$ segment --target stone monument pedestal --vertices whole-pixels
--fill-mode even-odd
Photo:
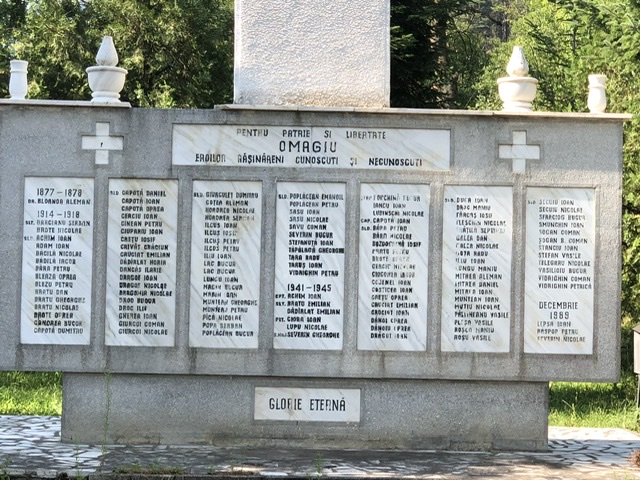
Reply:
[[[4,273],[0,286],[0,369],[64,371],[62,440],[71,443],[273,444],[357,448],[546,450],[549,381],[617,381],[620,361],[620,267],[623,122],[629,115],[530,113],[527,98],[516,98],[515,112],[431,111],[383,108],[389,105],[389,0],[236,0],[234,104],[207,110],[124,109],[110,103],[99,109],[80,103],[0,103],[0,195],[21,201],[6,203],[0,212],[0,240]],[[510,74],[525,75],[524,55]]]
[[[95,443],[277,443],[376,448],[545,449],[549,381],[616,381],[619,375],[621,172],[623,115],[393,110],[223,107],[212,110],[97,109],[89,106],[1,105],[0,191],[23,199],[0,210],[0,233],[7,272],[21,272],[3,277],[0,364],[3,369],[65,371],[62,432],[64,442]]]
[[[115,444],[185,444],[302,446],[318,448],[385,448],[475,450],[507,450],[544,451],[547,446],[548,383],[467,381],[336,379],[291,379],[262,377],[89,374],[66,374],[64,380],[62,430],[62,441],[68,443],[93,443],[105,441]],[[301,422],[259,420],[260,412],[256,411],[255,388],[284,388],[360,390],[360,420],[353,422],[331,422],[325,406]]]

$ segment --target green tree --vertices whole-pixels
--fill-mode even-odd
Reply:
[[[0,37],[11,52],[30,62],[30,98],[87,99],[90,94],[86,81],[85,67],[92,65],[102,35],[112,35],[121,59],[120,65],[129,71],[122,98],[142,107],[209,107],[232,100],[233,58],[233,0],[11,0],[0,3]],[[486,35],[497,23],[491,16],[491,0],[394,0],[392,6],[392,64],[391,101],[393,106],[412,107],[467,107],[475,96],[471,88],[486,59],[484,44]]]
[[[395,107],[430,108],[465,107],[473,96],[469,89],[478,73],[483,69],[485,60],[483,28],[487,25],[490,2],[477,0],[435,0],[428,2],[421,0],[391,0],[391,104]]]
[[[0,2],[0,47],[1,45],[0,55],[3,60],[10,60],[12,52],[11,50],[15,40],[15,35],[18,30],[24,26],[27,8],[27,4],[26,0],[5,0]]]
[[[6,0],[0,2],[0,65],[8,66],[11,59],[15,58],[13,46],[15,42],[15,35],[24,25],[26,14],[26,0]],[[4,70],[0,69],[0,84],[7,86],[9,79],[9,68]]]
[[[231,0],[175,0],[171,2],[162,1],[94,0],[86,10],[94,31],[104,32],[113,36],[121,58],[121,66],[129,70],[126,98],[135,105],[147,107],[212,107],[217,103],[229,102],[232,98],[233,55],[233,6]]]
[[[88,43],[86,25],[84,21],[84,10],[82,4],[73,0],[29,1],[23,26],[15,34],[12,49],[16,57],[29,61],[29,98],[78,99],[86,99],[89,94],[84,68],[92,63],[87,63],[91,57],[86,47]]]
[[[38,0],[29,2],[22,23],[17,22],[5,37],[16,55],[29,61],[30,98],[90,99],[85,68],[95,64],[95,56],[103,35],[113,35],[120,59],[120,66],[129,70],[122,99],[142,107],[210,107],[217,103],[229,102],[232,97],[232,32],[233,10],[232,0],[176,0],[169,2],[157,0]],[[0,22],[4,18],[0,8]]]
[[[534,109],[550,111],[583,111],[586,107],[586,81],[583,51],[592,42],[576,29],[578,24],[568,11],[551,0],[521,0],[508,4],[502,5],[501,10],[508,25],[509,37],[495,42],[489,54],[491,59],[475,87],[478,93],[479,100],[476,106],[482,108],[502,108],[497,95],[496,79],[506,75],[505,68],[514,45],[519,45],[523,47],[530,66],[530,75],[539,80],[538,91],[534,104]]]
[[[638,323],[640,319],[640,121],[637,116],[640,111],[640,51],[640,3],[635,0],[616,1],[604,0],[517,0],[504,9],[511,35],[504,42],[498,41],[489,53],[491,59],[476,84],[478,95],[477,108],[500,108],[495,81],[498,76],[505,76],[504,69],[513,45],[523,45],[531,67],[530,74],[540,81],[534,109],[553,111],[585,111],[588,90],[587,75],[593,73],[604,73],[607,77],[608,111],[632,113],[635,117],[625,125],[625,138],[623,172],[622,253],[622,320],[625,332],[628,323]]]

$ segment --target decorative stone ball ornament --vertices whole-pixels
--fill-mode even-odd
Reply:
[[[503,103],[503,111],[522,112],[528,112],[532,110],[531,106],[536,94],[538,81],[537,79],[528,76],[529,66],[524,54],[523,48],[519,46],[515,46],[507,66],[508,77],[502,77],[497,80],[499,95]]]
[[[89,86],[92,91],[92,102],[99,103],[120,103],[120,92],[124,86],[127,70],[116,66],[118,62],[118,55],[111,36],[104,36],[100,47],[96,56],[97,65],[89,67],[86,70],[88,77]]]

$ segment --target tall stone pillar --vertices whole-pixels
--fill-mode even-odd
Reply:
[[[250,105],[294,105],[332,107],[339,106],[380,108],[389,106],[390,50],[390,0],[335,0],[330,2],[315,0],[236,0],[235,23],[234,103]]]

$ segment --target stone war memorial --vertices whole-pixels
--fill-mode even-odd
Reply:
[[[329,446],[346,448],[547,449],[548,381],[616,381],[619,374],[621,195],[623,124],[629,115],[604,113],[604,78],[594,76],[589,95],[590,114],[531,111],[536,85],[518,48],[498,86],[506,106],[500,111],[389,109],[389,1],[337,0],[331,12],[314,0],[236,0],[235,103],[208,110],[135,109],[117,99],[126,74],[107,39],[88,71],[93,101],[24,100],[25,65],[16,64],[11,83],[12,98],[0,101],[0,178],[2,255],[0,369],[64,371],[62,441],[72,443],[191,443]],[[120,85],[108,87],[103,72]]]

